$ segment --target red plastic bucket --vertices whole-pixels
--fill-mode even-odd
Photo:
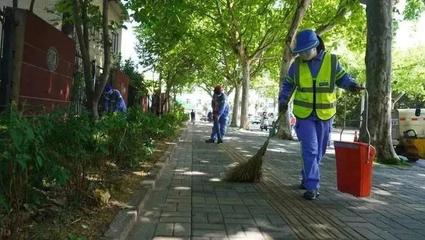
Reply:
[[[358,142],[352,142],[334,141],[337,172],[337,189],[342,192],[349,193],[357,197],[366,197],[370,195],[372,183],[372,171],[373,161],[376,151],[374,147],[366,143]]]

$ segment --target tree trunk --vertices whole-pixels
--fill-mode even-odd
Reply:
[[[167,80],[166,93],[165,95],[166,99],[165,103],[163,103],[163,105],[166,104],[166,112],[168,113],[170,109],[171,105],[171,99],[170,97],[171,87],[168,82]]]
[[[157,115],[162,115],[162,100],[161,96],[162,88],[162,75],[160,72],[159,76],[159,80],[158,93],[158,100],[157,111]]]
[[[86,6],[81,4],[80,0],[73,0],[73,14],[75,29],[77,36],[79,47],[81,54],[82,59],[83,71],[87,101],[87,109],[91,110],[93,109],[93,105],[92,101],[93,97],[93,84],[91,70],[91,66],[90,55],[88,45],[86,40],[89,37],[84,35],[88,31],[84,30],[84,26],[83,19],[87,19],[87,16],[85,16],[88,11],[84,10]]]
[[[367,91],[371,93],[365,112],[368,112],[368,116],[361,129],[361,140],[367,142],[368,138],[365,130],[367,126],[370,131],[372,144],[376,147],[378,161],[389,163],[397,163],[399,160],[392,146],[391,129],[391,54],[392,28],[392,1],[384,0],[376,0],[372,1],[367,1],[367,42],[366,59]],[[373,111],[368,111],[368,109],[373,109]]]
[[[242,86],[239,85],[235,86],[235,94],[233,108],[232,116],[232,120],[230,126],[233,127],[237,127],[237,120],[239,113],[238,115],[240,108],[239,102],[240,100],[240,93],[241,87]]]
[[[285,38],[280,69],[280,80],[279,89],[281,89],[284,79],[287,74],[291,64],[293,60],[293,56],[291,50],[295,39],[295,35],[304,16],[312,0],[301,0],[298,5],[295,13],[292,20],[291,25]],[[279,129],[277,134],[281,139],[285,139],[292,140],[293,138],[291,132],[289,119],[288,114],[279,112],[279,117],[280,115],[279,122]]]
[[[176,97],[177,95],[176,88],[177,87],[173,86],[173,109],[174,107],[174,106],[177,101]]]
[[[104,88],[109,79],[111,68],[111,51],[109,31],[109,0],[103,0],[102,28],[103,34],[102,33],[103,41],[104,57],[103,72],[100,79],[100,83],[94,86],[95,90],[93,96],[93,100],[92,106],[93,116],[96,120],[99,116],[98,111],[98,104]]]
[[[30,6],[29,9],[30,12],[33,12],[35,1],[36,0],[31,0]]]
[[[249,91],[250,71],[250,61],[246,59],[242,59],[242,66],[243,70],[242,77],[243,77],[242,82],[242,99],[241,110],[240,127],[244,129],[248,129],[249,127],[248,115],[249,99]]]

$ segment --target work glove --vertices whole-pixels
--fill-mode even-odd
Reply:
[[[365,87],[356,84],[356,85],[351,86],[349,89],[350,92],[355,94],[359,94],[362,90],[365,90]]]
[[[288,105],[285,103],[279,103],[279,109],[278,107],[279,112],[286,112],[288,109]]]

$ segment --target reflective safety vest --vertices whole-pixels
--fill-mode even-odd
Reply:
[[[297,59],[295,63],[295,79],[296,89],[293,103],[294,103],[293,113],[298,118],[309,118],[314,108],[319,119],[324,120],[328,120],[334,116],[336,112],[336,93],[335,89],[337,60],[335,55],[331,54],[325,52],[322,61],[321,66],[317,75],[316,78],[313,78],[308,64]]]

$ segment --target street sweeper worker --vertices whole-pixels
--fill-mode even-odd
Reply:
[[[113,89],[111,84],[107,83],[104,89],[103,98],[104,102],[103,100],[104,111],[107,112],[125,112],[127,111],[126,104],[121,94],[118,89]]]
[[[298,55],[290,67],[288,73],[285,77],[279,95],[279,111],[287,112],[288,107],[288,103],[294,93],[293,106],[293,113],[296,118],[296,122],[295,131],[300,142],[303,162],[301,173],[301,188],[306,190],[303,196],[305,199],[312,200],[316,199],[319,195],[320,179],[320,163],[326,151],[330,131],[333,118],[336,112],[336,87],[342,88],[354,93],[358,93],[365,88],[355,82],[345,71],[340,64],[336,55],[326,52],[323,42],[313,30],[307,29],[299,32],[296,36],[296,44],[292,53]]]
[[[212,133],[210,139],[206,140],[207,143],[213,143],[217,140],[218,145],[223,142],[223,137],[225,133],[228,117],[229,111],[229,107],[227,97],[223,90],[223,86],[219,85],[214,88],[214,93],[212,98],[213,120],[213,124]]]

